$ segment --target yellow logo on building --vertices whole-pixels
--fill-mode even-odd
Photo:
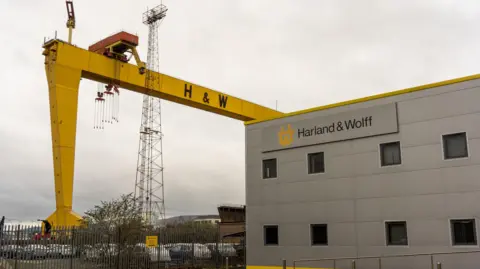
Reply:
[[[287,146],[293,143],[293,140],[294,130],[292,129],[290,124],[288,124],[286,129],[282,126],[281,128],[280,126],[280,131],[278,133],[278,138],[279,144],[283,146]]]

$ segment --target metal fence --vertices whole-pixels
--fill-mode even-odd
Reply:
[[[361,269],[365,268],[372,269],[400,269],[411,268],[434,269],[443,269],[450,268],[454,269],[463,268],[477,268],[480,263],[480,250],[473,250],[471,251],[441,252],[431,253],[406,254],[356,257],[339,257],[333,258],[305,259],[293,260],[293,269],[309,267],[340,269],[338,268],[351,269]],[[283,268],[286,268],[286,260],[283,260]]]
[[[88,269],[92,268],[119,269],[130,269],[143,268],[147,269],[174,268],[213,268],[238,267],[243,268],[245,264],[245,243],[227,243],[219,237],[218,229],[214,226],[210,229],[192,227],[186,228],[138,229],[125,227],[108,229],[84,228],[78,228],[52,229],[49,236],[42,235],[41,227],[5,226],[0,236],[0,269]]]

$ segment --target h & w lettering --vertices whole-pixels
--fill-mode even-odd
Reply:
[[[191,98],[192,96],[192,85],[189,85],[189,88],[187,88],[187,84],[185,84],[184,93],[184,97],[187,97],[187,92],[188,94],[188,98]]]
[[[219,94],[219,103],[220,107],[221,107],[225,108],[227,104],[228,96],[226,96]]]

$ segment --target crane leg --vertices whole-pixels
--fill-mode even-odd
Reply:
[[[73,182],[76,132],[77,118],[78,92],[81,76],[81,70],[69,68],[59,64],[55,64],[56,58],[55,50],[51,50],[46,57],[45,65],[48,82],[52,141],[52,146],[54,166],[54,179],[56,203],[56,211],[46,219],[54,226],[77,226],[81,225],[81,217],[72,211]]]

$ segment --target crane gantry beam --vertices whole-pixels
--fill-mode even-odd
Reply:
[[[72,45],[57,39],[48,41],[44,44],[45,68],[48,82],[52,139],[56,203],[56,212],[46,219],[55,226],[64,226],[79,225],[80,216],[72,212],[73,181],[78,102],[78,92],[81,77],[99,82],[116,84],[121,88],[171,101],[177,103],[243,121],[258,120],[275,117],[283,114],[283,113],[204,87],[160,73],[148,70],[140,72],[138,66],[107,57]],[[147,78],[155,83],[146,83]]]

